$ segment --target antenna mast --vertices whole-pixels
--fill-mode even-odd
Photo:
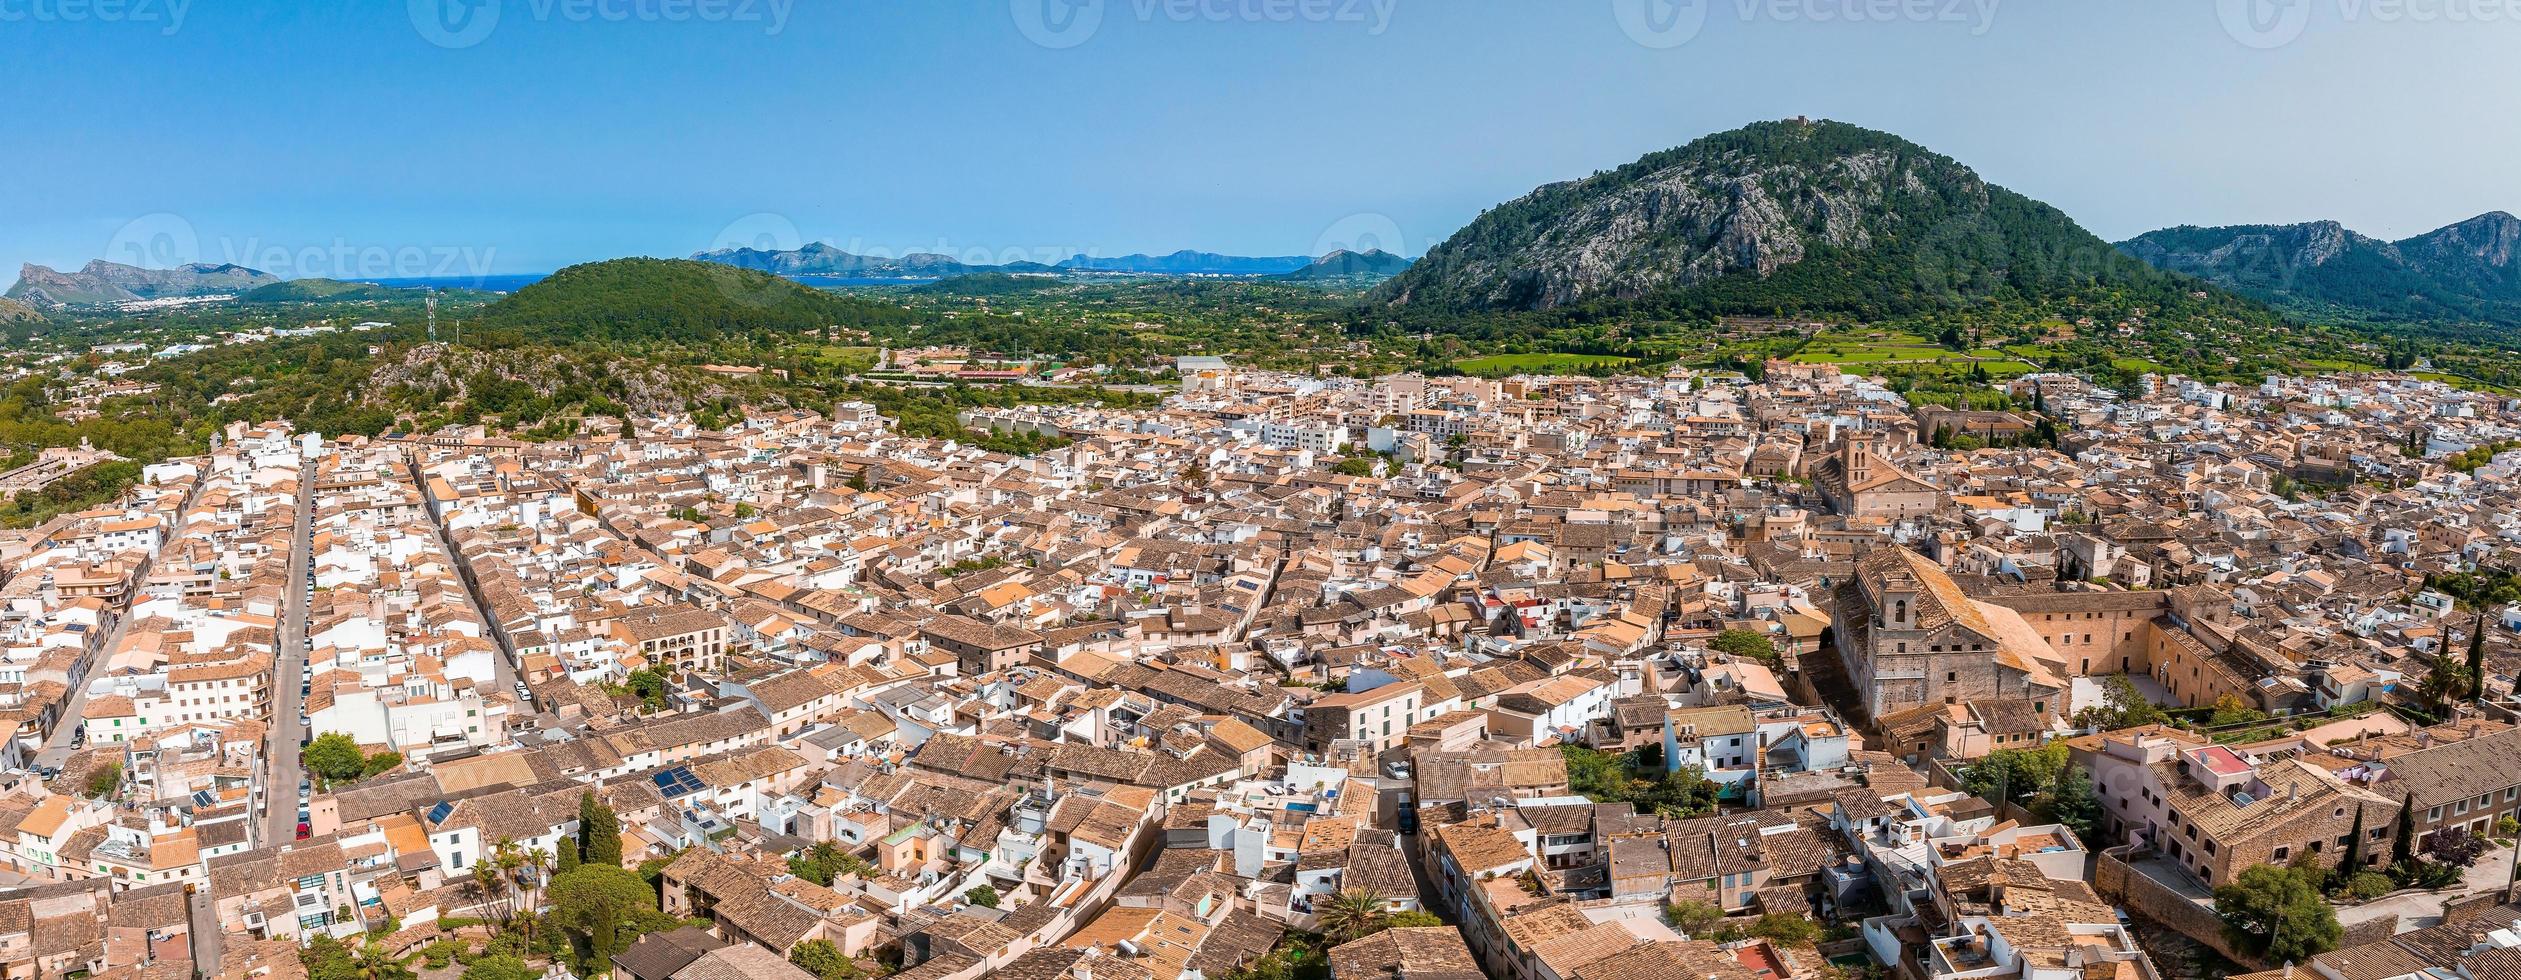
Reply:
[[[429,339],[434,344],[437,340],[437,322],[438,298],[434,287],[430,287],[426,293],[425,302],[427,314],[427,326]]]

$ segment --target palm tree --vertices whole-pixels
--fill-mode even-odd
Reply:
[[[491,866],[506,903],[506,911],[501,918],[512,922],[520,909],[518,901],[518,871],[524,864],[523,853],[513,838],[504,836],[494,843],[489,857],[484,863]]]
[[[355,974],[362,980],[416,980],[416,975],[408,967],[406,961],[390,955],[380,943],[372,938],[355,953],[354,966]]]
[[[497,873],[491,860],[485,859],[475,863],[472,874],[472,885],[479,898],[485,917],[504,919],[496,900],[500,892],[496,884]]]
[[[1360,888],[1341,891],[1324,902],[1317,910],[1317,921],[1322,931],[1341,942],[1350,941],[1373,933],[1383,925],[1387,912],[1388,898],[1366,889]]]
[[[2418,694],[2427,703],[2429,710],[2441,719],[2448,720],[2452,706],[2470,691],[2471,680],[2464,665],[2438,653],[2432,659],[2430,669],[2418,688]]]
[[[523,859],[525,864],[528,898],[521,915],[526,933],[530,936],[535,922],[534,915],[540,908],[541,903],[540,894],[547,881],[547,873],[552,864],[553,856],[550,850],[538,846],[524,852]]]

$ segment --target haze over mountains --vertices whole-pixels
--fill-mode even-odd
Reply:
[[[2157,267],[2195,276],[2302,316],[2341,316],[2380,321],[2472,322],[2521,327],[2521,219],[2500,210],[2393,243],[2358,234],[2335,221],[2207,228],[2184,226],[2150,232],[2120,245],[2123,250]]]
[[[974,264],[936,253],[914,253],[897,257],[857,255],[826,243],[815,242],[794,250],[724,249],[695,253],[692,259],[791,276],[932,279],[984,273],[1041,273],[1080,272],[1170,275],[1265,276],[1294,273],[1315,263],[1314,256],[1235,256],[1186,249],[1158,257],[1141,253],[1110,258],[1076,254],[1055,264],[1021,261],[999,264]]]
[[[282,281],[279,277],[237,265],[197,263],[166,269],[148,269],[97,259],[75,272],[61,272],[36,264],[23,265],[18,281],[5,296],[34,307],[97,306],[141,300],[235,294]]]

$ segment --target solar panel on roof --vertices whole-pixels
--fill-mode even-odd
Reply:
[[[451,815],[454,805],[451,801],[442,801],[431,808],[426,817],[429,822],[433,824],[442,823]]]
[[[669,799],[701,791],[704,787],[688,767],[678,767],[653,774],[651,778],[665,797]]]

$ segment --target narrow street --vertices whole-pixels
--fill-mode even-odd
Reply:
[[[37,767],[60,767],[71,756],[73,735],[83,722],[88,689],[95,678],[97,666],[120,646],[130,619],[128,602],[137,594],[137,581],[123,605],[108,609],[105,635],[81,660],[64,699],[62,713],[46,742],[32,762]]]
[[[265,767],[260,784],[260,802],[265,810],[259,844],[266,846],[295,839],[297,786],[303,777],[300,760],[303,727],[298,723],[302,704],[301,688],[306,674],[308,611],[311,589],[311,515],[316,467],[311,461],[302,464],[295,510],[295,520],[286,567],[287,582],[277,643],[278,655],[274,668],[271,723]]]
[[[214,976],[219,973],[218,965],[224,944],[224,926],[217,921],[213,900],[207,887],[193,889],[187,896],[189,919],[190,950],[199,975]]]

